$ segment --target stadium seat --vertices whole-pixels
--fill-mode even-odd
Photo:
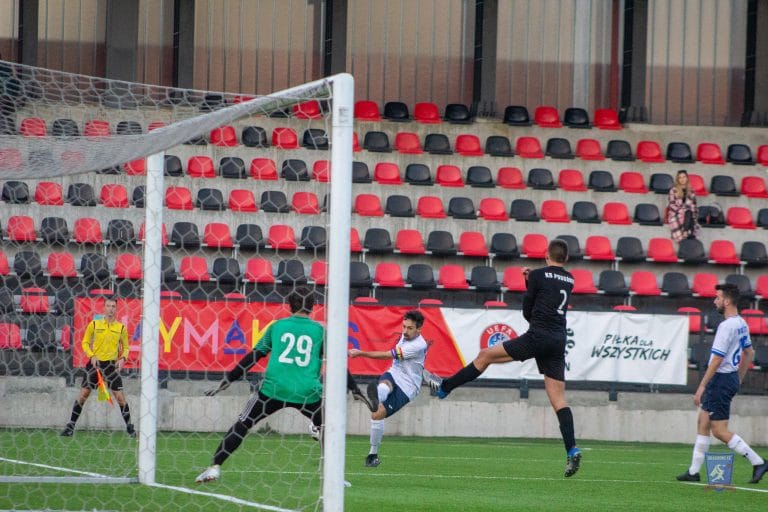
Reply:
[[[741,247],[740,256],[740,260],[748,267],[762,267],[768,265],[768,252],[766,251],[766,247],[764,243],[759,241],[744,241]]]
[[[753,165],[756,163],[753,159],[750,147],[744,144],[731,144],[727,147],[726,156],[726,161],[736,165]]]
[[[355,197],[354,206],[354,210],[358,215],[367,216],[383,216],[384,214],[379,197],[372,194],[359,194]]]
[[[609,140],[606,150],[606,156],[615,161],[634,161],[635,157],[632,153],[631,147],[627,141],[623,140]]]
[[[272,136],[271,145],[279,149],[299,149],[298,137],[296,132],[293,128],[287,127],[277,127],[273,129]]]
[[[80,262],[80,272],[85,280],[92,283],[105,283],[110,277],[110,272],[106,256],[96,253],[86,253],[82,255]]]
[[[432,185],[433,183],[429,167],[423,164],[413,163],[407,165],[405,172],[404,182],[413,185]]]
[[[187,187],[179,186],[169,186],[165,192],[165,205],[168,209],[177,210],[193,210],[193,201],[191,193]]]
[[[226,204],[221,190],[214,188],[202,188],[198,190],[195,202],[195,207],[205,211],[222,211],[226,209]]]
[[[355,261],[350,261],[350,288],[370,288],[373,281],[368,266],[365,262]]]
[[[541,219],[547,222],[566,223],[570,222],[565,203],[563,201],[552,199],[544,200],[541,205]]]
[[[562,124],[559,118],[559,115],[556,108],[549,106],[538,106],[534,112],[534,123],[541,127],[556,128],[562,127]]]
[[[686,142],[670,142],[667,146],[666,159],[675,163],[692,163],[695,161],[690,147]]]
[[[674,186],[674,178],[668,174],[662,173],[655,173],[651,175],[649,185],[649,189],[656,194],[668,194],[670,189]]]
[[[124,185],[120,184],[104,184],[101,189],[99,202],[105,207],[110,208],[125,208],[129,207],[129,200],[127,191]]]
[[[617,304],[612,307],[613,312],[614,311],[627,313],[628,312],[636,312],[637,310],[636,306],[621,304]]]
[[[516,143],[515,153],[522,158],[545,158],[539,141],[536,137],[528,136],[522,136],[517,138]]]
[[[319,286],[325,286],[327,283],[328,267],[328,263],[324,260],[316,260],[311,263],[309,278],[309,282]]]
[[[602,152],[599,141],[595,139],[581,139],[577,141],[576,150],[576,156],[584,160],[604,160],[605,158]]]
[[[362,148],[360,147],[359,140],[358,136],[356,132],[353,132],[353,152],[361,152]]]
[[[468,197],[457,196],[459,197],[452,197],[449,201],[447,211],[447,215],[456,219],[477,219],[477,212],[471,199]]]
[[[53,252],[48,255],[46,267],[46,272],[50,277],[57,278],[62,278],[77,277],[77,272],[75,266],[75,261],[71,252]]]
[[[490,169],[486,166],[474,165],[467,168],[466,184],[478,188],[491,188],[495,187]]]
[[[709,263],[713,264],[728,265],[739,265],[741,261],[736,251],[734,243],[730,240],[713,240],[710,244],[709,252],[708,255]]]
[[[570,191],[585,191],[588,189],[585,185],[583,175],[581,171],[577,169],[562,169],[559,173],[557,187],[563,190]]]
[[[405,254],[425,254],[426,251],[421,233],[417,230],[411,229],[401,229],[396,234],[395,241],[394,252]]]
[[[739,314],[746,322],[748,326],[750,335],[754,337],[768,334],[768,323],[765,312],[759,309],[744,308],[746,309],[740,309]]]
[[[750,198],[768,198],[768,191],[766,188],[766,183],[763,177],[757,176],[746,176],[742,178],[740,192]]]
[[[457,254],[457,249],[452,235],[449,231],[435,230],[428,233],[426,249],[428,253],[437,256],[453,256]]]
[[[626,204],[622,202],[608,202],[604,204],[602,217],[603,221],[609,224],[627,225],[632,223],[632,220],[629,215]]]
[[[277,251],[284,250],[295,251],[298,247],[295,233],[292,227],[288,225],[278,224],[269,225],[267,236],[267,247]]]
[[[302,137],[302,147],[313,150],[329,150],[329,139],[325,130],[318,128],[309,128],[304,131]]]
[[[484,154],[478,136],[471,134],[460,134],[456,136],[455,149],[458,154],[462,156],[483,156]]]
[[[166,154],[164,158],[164,175],[170,177],[182,177],[184,174],[180,158],[175,155],[170,155]]]
[[[736,187],[735,181],[731,175],[715,175],[711,177],[710,192],[716,195],[725,196],[737,197],[739,193]]]
[[[655,274],[649,271],[634,271],[630,278],[630,295],[653,296],[661,295],[661,291],[658,286]]]
[[[537,214],[535,205],[530,199],[514,199],[511,204],[509,217],[518,221],[527,221],[534,222],[539,221],[539,217]]]
[[[679,242],[678,253],[678,259],[685,263],[692,264],[699,264],[706,263],[708,259],[705,253],[704,247],[701,241],[697,239],[684,239]]]
[[[401,269],[398,264],[390,262],[383,262],[376,265],[374,276],[374,284],[380,287],[404,287],[405,283],[403,278]]]
[[[21,215],[14,215],[7,218],[6,235],[4,238],[13,242],[35,242],[37,239],[37,235],[33,219],[31,216]]]
[[[616,260],[622,262],[631,263],[646,262],[646,254],[643,248],[642,243],[637,237],[629,236],[623,236],[618,239],[616,247]]]
[[[761,227],[764,229],[768,229],[768,208],[762,208],[758,210],[756,223],[757,227]]]
[[[235,285],[241,281],[241,272],[239,263],[236,258],[224,257],[216,257],[213,262],[210,275],[211,279],[216,281],[221,285]]]
[[[408,266],[405,282],[409,287],[416,289],[431,289],[436,287],[433,270],[430,265],[422,263],[415,263]]]
[[[314,162],[312,170],[312,178],[318,182],[325,183],[330,182],[330,162],[327,160],[318,160]]]
[[[705,142],[698,144],[697,149],[696,160],[704,164],[710,164],[721,165],[725,164],[725,160],[723,159],[720,147],[714,143]]]
[[[409,197],[404,195],[391,195],[387,197],[385,208],[385,214],[394,217],[414,217],[415,213],[413,209],[411,201]]]
[[[564,235],[560,234],[555,238],[565,241],[568,247],[568,261],[571,262],[575,261],[582,260],[584,256],[584,254],[581,248],[579,240],[575,236],[571,235]]]
[[[508,221],[509,218],[506,212],[506,207],[503,201],[498,198],[482,198],[480,202],[478,216],[484,220],[495,221]]]
[[[299,214],[320,214],[320,208],[318,199],[315,193],[299,191],[294,193],[292,197],[292,210]]]
[[[416,211],[417,215],[423,218],[446,218],[445,210],[441,198],[436,196],[423,196],[418,198]]]
[[[589,173],[587,187],[597,192],[614,192],[617,190],[615,184],[612,174],[610,172],[602,170],[594,170]]]
[[[440,267],[438,274],[438,287],[446,289],[468,289],[469,287],[465,272],[462,266],[454,264],[447,264]]]
[[[574,155],[569,140],[562,138],[551,138],[547,141],[545,155],[552,158],[565,159],[573,159]]]
[[[510,105],[504,108],[503,122],[506,124],[516,126],[530,126],[532,123],[527,108],[524,106],[514,105]]]
[[[431,133],[426,135],[424,145],[425,152],[432,154],[441,154],[446,155],[454,153],[451,148],[449,139],[446,135],[437,133]]]
[[[47,134],[47,128],[44,120],[40,118],[25,118],[21,120],[19,128],[19,134],[25,137],[45,137]]]
[[[523,182],[522,174],[519,168],[515,167],[502,167],[498,170],[496,183],[497,182],[498,186],[507,189],[524,189],[526,186],[524,180]]]
[[[528,186],[538,190],[554,190],[556,187],[553,176],[550,170],[545,168],[532,168],[529,172],[527,182]]]
[[[395,137],[394,144],[394,149],[403,154],[422,154],[423,152],[418,134],[411,132],[398,132]]]
[[[470,274],[469,287],[479,292],[499,292],[502,284],[498,281],[498,277],[495,269],[489,266],[476,266],[471,269]]]
[[[254,257],[247,260],[246,267],[243,279],[247,282],[259,284],[270,284],[275,282],[275,279],[271,262],[267,259]]]
[[[410,113],[406,103],[395,101],[385,102],[383,113],[383,117],[389,121],[402,122],[406,122],[410,120]]]
[[[44,217],[41,221],[38,234],[43,242],[50,245],[66,245],[71,239],[67,223],[65,219],[60,217]]]
[[[221,222],[212,222],[205,225],[203,235],[202,242],[204,246],[212,248],[233,248],[234,244],[228,224]]]
[[[701,175],[693,173],[689,173],[689,186],[693,191],[695,195],[700,196],[706,196],[708,193],[708,191]]]
[[[368,166],[365,162],[354,161],[352,171],[352,179],[353,183],[371,183],[372,181]]]
[[[758,276],[756,281],[755,290],[756,297],[760,300],[765,300],[768,296],[768,274],[763,274]]]
[[[238,145],[237,135],[233,126],[229,125],[225,125],[213,129],[210,133],[210,141],[212,145],[223,147],[233,147]]]
[[[45,289],[36,287],[26,287],[21,290],[20,303],[21,312],[25,314],[45,314],[49,312],[50,306],[49,298],[46,294]],[[32,342],[38,342],[41,340],[37,339]]]
[[[178,280],[178,276],[176,270],[173,258],[167,255],[161,255],[161,279],[163,283],[170,283],[174,282]],[[163,292],[161,291],[161,297]]]
[[[726,215],[726,222],[728,226],[737,229],[755,229],[756,227],[752,217],[751,211],[746,207],[733,206],[728,208]]]
[[[300,248],[308,251],[312,251],[315,255],[319,252],[325,251],[327,247],[327,231],[325,227],[321,226],[306,226],[303,227],[300,235],[298,244]]]
[[[420,102],[415,104],[414,109],[414,120],[419,123],[430,124],[442,123],[439,113],[437,105],[430,102]]]
[[[370,228],[366,230],[363,243],[363,251],[366,252],[376,254],[385,254],[393,252],[394,249],[390,234],[387,229],[379,228]]]
[[[90,183],[71,183],[68,187],[66,202],[73,206],[96,206],[97,202],[94,190]]]
[[[34,196],[34,201],[41,205],[54,206],[59,206],[64,205],[64,201],[63,197],[62,188],[59,183],[45,181],[41,181],[36,185]]]
[[[599,223],[601,222],[596,205],[590,201],[577,201],[573,203],[571,217],[574,220],[580,223]]]
[[[678,257],[675,252],[674,246],[672,240],[668,238],[651,238],[648,243],[647,256],[649,261],[657,263],[678,263]]]
[[[444,120],[454,124],[469,124],[473,122],[473,116],[466,105],[458,103],[452,103],[446,105],[443,118]]]
[[[615,256],[610,241],[606,236],[598,235],[589,235],[585,241],[584,254],[584,259],[599,261],[615,261]]]
[[[460,234],[458,244],[458,254],[467,257],[488,257],[489,253],[485,238],[481,232],[475,231],[465,231]]]
[[[598,291],[594,281],[594,277],[591,271],[586,269],[569,269],[574,279],[574,283],[572,291],[573,294],[594,294]]]
[[[692,292],[689,286],[688,280],[685,274],[681,272],[667,272],[663,275],[662,280],[661,291],[663,295],[670,297],[688,297],[692,296]]]
[[[387,153],[392,151],[387,133],[379,131],[367,131],[363,140],[363,149],[373,152],[380,152]]]
[[[511,157],[515,155],[512,149],[511,143],[508,137],[499,135],[491,135],[487,137],[485,145],[485,153],[491,156],[502,157]]]
[[[143,275],[143,266],[141,258],[139,255],[131,253],[123,253],[116,256],[114,267],[114,274],[117,279],[124,279],[135,280],[142,279]]]
[[[725,279],[725,283],[729,283],[737,285],[741,298],[748,300],[755,300],[755,293],[751,285],[750,279],[747,275],[741,274],[728,274]]]
[[[188,248],[192,249],[200,247],[201,243],[198,227],[195,223],[184,221],[180,221],[173,224],[171,232],[170,242],[180,248]]]
[[[374,122],[382,120],[377,103],[369,100],[359,100],[355,102],[354,109],[354,116],[357,121],[372,121]]]
[[[10,272],[10,268],[6,254],[0,250],[0,276],[8,276]]]
[[[702,324],[703,316],[700,309],[695,307],[689,306],[678,307],[677,312],[683,314],[684,314],[688,317],[689,321],[689,333],[700,333],[702,330]]]
[[[497,233],[492,234],[489,250],[489,256],[498,259],[507,260],[516,258],[520,255],[519,250],[515,236],[510,233]]]
[[[285,193],[281,191],[268,190],[261,193],[260,202],[261,211],[276,213],[286,213],[290,212],[290,206],[288,203]]]
[[[768,144],[759,145],[756,156],[756,161],[764,166],[768,166]]]
[[[437,167],[436,174],[436,183],[445,187],[463,187],[464,183],[462,177],[461,171],[456,165],[441,165]]]
[[[522,243],[522,256],[531,259],[544,259],[547,253],[548,241],[545,235],[533,233],[529,233],[524,236]]]
[[[527,292],[527,283],[525,277],[522,272],[522,267],[508,266],[504,270],[502,280],[502,285],[506,291],[515,292]]]
[[[29,203],[30,198],[28,185],[24,182],[11,180],[13,181],[7,181],[3,184],[1,197],[3,201],[9,204],[25,204]]]
[[[637,142],[637,158],[643,162],[650,163],[657,163],[664,162],[665,160],[658,142],[645,140]]]
[[[659,226],[663,225],[659,210],[656,204],[648,203],[638,203],[635,207],[633,222],[641,225],[652,226]]]
[[[300,159],[287,159],[283,161],[281,168],[281,178],[287,181],[310,181],[309,171],[305,161]]]
[[[622,127],[619,122],[618,115],[614,109],[602,108],[600,109],[596,109],[594,115],[594,124],[597,128],[611,130],[620,130]]]
[[[179,278],[184,281],[191,281],[195,282],[208,281],[211,279],[208,269],[206,259],[201,256],[183,256],[179,264]]]
[[[565,109],[563,117],[563,124],[570,128],[591,128],[591,125],[588,114],[585,109],[577,107],[570,107]]]
[[[374,169],[374,179],[378,184],[385,185],[399,185],[403,184],[400,174],[399,166],[395,163],[385,162],[378,162]]]
[[[639,193],[644,194],[648,192],[648,190],[644,182],[644,178],[639,172],[625,171],[620,174],[619,181],[619,189],[627,193]]]
[[[235,212],[254,212],[258,211],[255,198],[252,191],[247,189],[232,189],[230,193],[228,204],[229,209]]]
[[[692,290],[695,296],[700,297],[709,298],[717,296],[715,287],[719,282],[718,276],[713,273],[705,272],[698,272],[694,274],[692,284]]]
[[[265,148],[269,147],[269,143],[267,139],[266,131],[263,127],[255,126],[247,126],[242,129],[241,136],[242,144],[247,147],[256,148]]]
[[[111,131],[110,126],[108,122],[103,120],[90,120],[85,123],[83,135],[87,137],[107,137],[111,136]]]
[[[51,129],[51,135],[56,136],[63,136],[67,137],[78,136],[80,135],[80,131],[78,125],[74,120],[67,118],[62,118],[54,120]]]
[[[13,267],[13,271],[20,279],[30,279],[34,280],[43,275],[43,270],[40,255],[35,251],[23,250],[17,252],[14,257]]]
[[[297,119],[320,119],[322,116],[322,110],[318,100],[309,100],[293,105],[292,109],[294,117]]]
[[[137,242],[133,224],[130,220],[122,219],[111,219],[108,223],[106,231],[105,242],[111,245],[122,246],[131,245]]]

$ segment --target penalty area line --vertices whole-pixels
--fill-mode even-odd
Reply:
[[[296,512],[294,509],[287,509],[255,502],[252,502],[231,496],[227,495],[203,491],[199,491],[185,487],[167,485],[163,484],[154,483],[152,484],[148,484],[149,487],[153,487],[163,489],[194,495],[204,496],[221,500],[227,502],[235,504],[273,512]]]

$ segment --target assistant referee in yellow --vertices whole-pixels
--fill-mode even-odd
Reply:
[[[130,411],[123,392],[123,384],[120,372],[129,355],[129,345],[126,327],[115,319],[117,306],[115,300],[111,298],[105,298],[103,316],[92,320],[87,327],[82,342],[83,351],[89,358],[78,398],[74,401],[70,420],[60,435],[65,436],[72,436],[78,419],[82,411],[83,406],[93,390],[97,388],[98,382],[97,369],[101,371],[102,377],[116,399],[126,426],[126,431],[130,437],[135,437],[136,433],[130,418]]]

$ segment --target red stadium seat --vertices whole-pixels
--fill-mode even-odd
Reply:
[[[768,298],[768,274],[763,274],[758,276],[756,281],[755,288],[755,294],[758,299],[764,299]]]
[[[166,123],[162,121],[152,121],[148,126],[148,127],[147,131],[150,132],[157,129],[162,128],[166,126]]]
[[[309,281],[317,285],[323,286],[327,284],[328,264],[325,260],[316,260],[312,262],[310,270]]]
[[[723,158],[720,146],[714,143],[706,143],[700,143],[697,148],[697,153],[696,160],[704,164],[709,164],[724,165],[725,161]]]
[[[522,173],[519,168],[513,167],[502,167],[498,169],[497,184],[501,187],[507,189],[524,189],[526,186],[524,179],[523,181]]]
[[[527,289],[527,284],[524,276],[522,272],[522,267],[510,267],[505,268],[503,273],[502,286],[509,291],[516,292],[525,292]]]
[[[378,162],[374,169],[374,180],[378,183],[384,185],[401,185],[402,181],[399,168],[396,163],[386,162]]]
[[[360,239],[358,230],[353,227],[350,230],[350,252],[355,253],[361,253],[363,248]]]
[[[568,191],[586,191],[587,189],[582,172],[577,169],[563,169],[559,172],[558,179],[558,188]]]
[[[707,272],[699,272],[694,274],[692,285],[692,289],[694,296],[703,297],[716,297],[716,291],[715,286],[720,282],[716,274]]]
[[[542,202],[541,207],[541,219],[547,222],[562,223],[568,223],[570,220],[565,203],[563,201],[550,199]]]
[[[376,265],[374,277],[374,283],[382,287],[404,287],[405,284],[399,264],[388,262],[383,262]]]
[[[630,281],[630,294],[634,295],[651,296],[657,296],[661,295],[661,291],[658,286],[655,274],[649,271],[636,271],[632,273]]]
[[[603,220],[609,224],[627,225],[632,223],[632,219],[629,214],[626,204],[618,202],[609,202],[604,205],[603,212]]]
[[[419,231],[411,229],[402,229],[397,232],[395,242],[395,251],[404,254],[425,254],[425,248],[423,238]]]
[[[295,192],[292,197],[292,207],[295,212],[301,214],[320,214],[320,208],[318,199],[315,193],[311,192]]]
[[[705,196],[709,193],[706,188],[706,185],[701,175],[693,173],[689,173],[689,184],[695,195],[700,196]]]
[[[3,252],[0,249],[0,276],[5,276],[9,275],[10,271],[9,263],[8,262],[7,255]]]
[[[322,116],[321,108],[318,100],[310,100],[294,105],[292,110],[296,119],[320,119]]]
[[[165,196],[165,204],[168,209],[179,210],[193,210],[193,201],[191,192],[188,188],[181,186],[171,186],[166,189]]]
[[[649,240],[647,252],[647,259],[656,263],[677,263],[678,259],[672,240],[668,238],[659,238],[652,238]]]
[[[77,277],[77,272],[74,258],[71,252],[53,252],[48,255],[47,264],[47,274],[52,277],[66,278],[71,277]]]
[[[107,121],[99,120],[91,120],[86,122],[84,128],[83,135],[87,137],[107,137],[111,136],[111,131],[109,123]]]
[[[766,317],[766,313],[758,309],[741,309],[739,313],[741,317],[745,320],[749,328],[749,332],[751,336],[768,334],[768,323]]]
[[[478,216],[486,220],[495,221],[508,221],[509,219],[507,212],[505,203],[500,198],[484,198],[480,200]]]
[[[416,211],[417,215],[423,218],[446,218],[445,209],[441,198],[434,196],[424,196],[418,198]]]
[[[562,126],[557,109],[551,106],[538,106],[534,112],[534,123],[541,127],[558,128],[562,127]]]
[[[647,193],[648,190],[645,184],[643,176],[640,173],[631,171],[625,171],[620,174],[619,181],[619,189],[629,193]]]
[[[203,244],[208,247],[217,248],[233,248],[234,246],[228,223],[219,222],[212,222],[205,225],[202,240]]]
[[[228,205],[229,209],[236,212],[256,212],[258,209],[254,195],[251,190],[243,189],[234,189],[230,192]]]
[[[210,280],[210,275],[208,271],[207,262],[205,258],[201,256],[183,256],[179,265],[179,275],[182,280],[187,281],[193,281],[197,282]]]
[[[365,216],[375,216],[377,217],[385,215],[382,207],[381,202],[378,196],[371,194],[359,194],[355,197],[354,210],[358,215]]]
[[[100,193],[100,202],[104,207],[113,208],[129,208],[129,200],[127,191],[124,185],[120,184],[106,184],[102,186]]]
[[[47,134],[47,129],[45,121],[40,118],[24,118],[21,122],[19,132],[22,136],[29,137],[45,137]]]
[[[526,136],[520,136],[516,141],[516,147],[515,151],[517,155],[523,158],[545,158],[539,141],[536,137]]]
[[[142,176],[146,176],[146,159],[142,158],[127,163],[123,165],[126,175],[133,176],[137,175]]]
[[[33,242],[37,240],[37,234],[35,228],[34,221],[31,216],[17,215],[8,218],[6,230],[6,238],[11,241],[20,242]]]
[[[46,294],[45,288],[30,287],[21,289],[20,306],[23,313],[34,314],[44,314],[49,312],[50,306],[49,298]]]
[[[125,253],[117,256],[115,260],[114,271],[116,278],[121,279],[130,279],[134,280],[138,279],[142,279],[143,271],[141,257],[137,254],[129,253]]]
[[[460,234],[458,244],[458,253],[466,257],[488,257],[489,253],[487,244],[484,236],[481,232],[473,231],[465,231]]]
[[[584,258],[589,260],[606,261],[615,261],[615,256],[610,241],[606,236],[598,235],[592,235],[587,237],[584,249]]]
[[[34,201],[41,205],[58,206],[64,205],[64,201],[62,187],[59,183],[44,181],[40,181],[35,188]]]
[[[275,162],[269,158],[255,158],[251,161],[250,170],[250,174],[254,179],[261,180],[277,180],[278,176]]]
[[[764,166],[768,166],[768,144],[759,145],[756,156],[756,161]]]
[[[21,337],[21,333],[19,325],[12,323],[0,323],[0,349],[13,350],[21,350],[23,347]]]
[[[479,139],[476,135],[470,134],[461,134],[456,137],[455,146],[456,152],[463,156],[482,156],[484,153]]]
[[[250,258],[246,263],[244,278],[247,282],[255,283],[270,284],[275,282],[275,278],[274,276],[271,262],[263,258]]]
[[[438,287],[446,289],[468,289],[469,287],[465,272],[462,266],[453,264],[446,264],[439,269],[438,276]]]
[[[524,236],[522,244],[522,256],[533,259],[544,259],[547,253],[548,243],[547,237],[545,235],[533,233],[529,233]]]
[[[428,124],[438,124],[442,122],[439,113],[437,105],[429,102],[420,102],[415,104],[414,111],[414,119],[416,122]]]
[[[274,250],[296,250],[298,247],[294,230],[291,226],[280,224],[274,224],[268,227],[267,244]]]
[[[457,166],[451,165],[439,165],[436,171],[436,183],[445,187],[464,187],[464,182],[462,178],[461,170]]]
[[[759,176],[746,176],[742,178],[741,185],[741,194],[751,198],[768,198],[768,192],[764,178]]]
[[[577,141],[576,150],[576,156],[584,160],[604,160],[605,158],[602,152],[599,141],[595,139],[581,139]]]
[[[726,265],[740,265],[740,260],[733,242],[729,240],[713,240],[710,245],[708,258],[710,263]]]
[[[319,160],[314,162],[312,172],[312,176],[316,181],[321,182],[330,182],[330,162],[327,160]]]
[[[363,151],[359,143],[359,138],[357,133],[353,131],[353,152],[359,152]]]
[[[83,217],[76,219],[72,230],[73,239],[76,243],[85,244],[101,244],[103,241],[102,231],[101,226],[98,220],[94,218]]]
[[[285,127],[275,127],[272,133],[272,146],[281,149],[295,149],[299,148],[298,136],[293,128]]]
[[[216,172],[211,158],[207,156],[194,156],[189,158],[187,166],[187,173],[190,177],[197,178],[216,178]]]
[[[664,162],[665,160],[664,156],[658,143],[654,141],[649,141],[645,140],[643,141],[639,141],[637,147],[637,158],[645,163]]]
[[[212,145],[223,147],[232,147],[238,145],[238,139],[234,127],[229,125],[225,125],[214,129],[210,131],[210,140]]]
[[[394,144],[394,149],[403,154],[422,154],[423,152],[418,134],[411,132],[398,132],[395,137]]]
[[[354,116],[357,121],[381,121],[381,117],[378,105],[375,102],[367,100],[360,100],[355,102],[354,109]]]
[[[689,333],[699,333],[702,331],[703,317],[701,310],[695,307],[687,306],[683,307],[679,307],[676,312],[684,314],[689,318]]]
[[[746,207],[740,207],[732,206],[734,207],[729,207],[726,213],[726,224],[737,229],[755,229],[756,227],[752,217],[751,211]]]
[[[572,293],[577,294],[596,294],[598,291],[594,281],[594,277],[591,271],[586,269],[569,269],[574,278],[574,284]]]
[[[596,127],[601,129],[616,130],[623,129],[619,121],[616,111],[612,109],[602,108],[604,109],[597,109],[594,114],[593,122]]]

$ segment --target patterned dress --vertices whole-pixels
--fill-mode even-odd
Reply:
[[[671,236],[674,241],[678,242],[691,236],[698,238],[700,231],[700,226],[698,223],[698,209],[695,195],[692,190],[687,189],[683,198],[677,198],[674,186],[669,192],[668,199],[669,199],[667,219],[671,232]],[[685,226],[685,215],[686,211],[690,211],[693,219],[693,227],[688,229]]]

